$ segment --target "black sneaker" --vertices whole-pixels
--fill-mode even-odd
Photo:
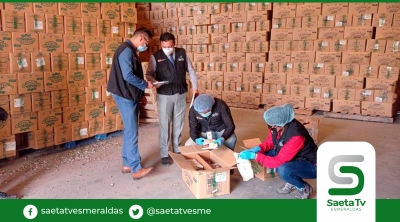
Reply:
[[[167,165],[165,166],[170,165],[170,161],[168,157],[165,157],[160,159],[162,160],[162,165]]]
[[[17,199],[18,198],[17,195],[8,195],[7,193],[1,192],[0,193],[0,199]]]

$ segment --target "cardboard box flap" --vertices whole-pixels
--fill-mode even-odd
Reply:
[[[261,140],[258,138],[252,138],[254,139],[243,140],[244,146],[247,148],[252,148],[260,144],[261,144]]]
[[[236,160],[233,154],[233,151],[223,146],[217,149],[210,151],[214,154],[227,166],[233,167],[232,166],[236,165]]]
[[[169,152],[169,154],[171,157],[180,168],[193,171],[194,169],[190,162],[188,162],[184,156],[180,154],[176,154],[172,152]]]
[[[188,154],[193,153],[204,152],[205,150],[204,151],[200,145],[191,145],[189,146],[183,146],[179,147],[179,151],[180,150],[182,154]]]

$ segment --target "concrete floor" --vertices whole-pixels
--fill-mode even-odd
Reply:
[[[17,194],[26,198],[86,198],[112,198],[121,199],[144,198],[195,198],[181,178],[181,170],[175,163],[167,167],[161,165],[158,149],[158,124],[144,124],[139,127],[139,145],[144,167],[155,166],[153,172],[141,180],[133,181],[128,173],[124,175],[120,172],[121,162],[121,151],[122,137],[120,136],[88,145],[43,156],[31,154],[21,158],[11,163],[2,164],[0,171],[0,191]],[[321,120],[318,140],[322,143],[326,141],[365,141],[370,143],[376,148],[376,198],[400,198],[400,167],[398,159],[400,155],[400,120],[393,124],[376,123],[324,118],[320,115]],[[294,198],[294,194],[284,195],[277,194],[276,189],[283,183],[279,178],[263,182],[257,179],[244,182],[237,170],[231,178],[231,194],[219,197],[236,199],[247,198]],[[266,125],[262,117],[263,111],[243,110],[232,109],[232,113],[236,124],[236,133],[238,138],[237,146],[242,144],[243,139],[258,137],[263,141],[266,137]],[[183,135],[184,142],[188,137],[188,124],[186,123]],[[315,188],[312,198],[316,198],[316,184],[316,180],[310,180],[311,185]]]

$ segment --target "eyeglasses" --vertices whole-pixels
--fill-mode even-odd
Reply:
[[[149,41],[143,36],[140,37],[144,37],[142,38],[146,41],[146,45],[149,45]]]

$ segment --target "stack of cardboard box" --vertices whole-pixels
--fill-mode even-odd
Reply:
[[[400,38],[398,19],[400,11],[400,4],[396,3],[278,3],[273,5],[273,15],[269,57],[266,67],[263,99],[263,103],[270,106],[291,103],[294,107],[354,114],[385,116],[392,117],[397,109],[396,96],[396,86],[399,75],[398,45]]]
[[[117,130],[122,128],[121,119],[116,105],[110,93],[106,92],[106,85],[114,51],[125,38],[130,37],[136,29],[137,13],[135,3],[0,3],[1,26],[0,31],[0,95],[1,107],[5,108],[11,115],[10,120],[0,124],[1,137],[10,142],[10,137],[28,135],[28,147],[38,149]],[[10,150],[9,146],[4,146],[6,151]]]
[[[138,10],[138,25],[149,27],[156,36],[148,52],[140,54],[143,61],[149,58],[151,54],[160,49],[159,35],[164,32],[170,32],[176,36],[176,45],[186,49],[196,71],[198,78],[199,92],[207,93],[224,100],[231,106],[240,107],[258,107],[261,102],[262,85],[269,44],[268,39],[270,28],[271,3],[152,3],[150,4],[139,4],[142,10]],[[188,93],[188,101],[191,101],[191,93]]]

